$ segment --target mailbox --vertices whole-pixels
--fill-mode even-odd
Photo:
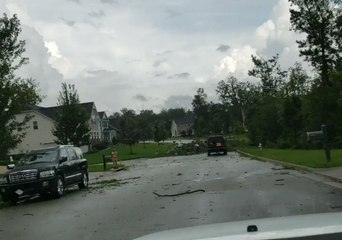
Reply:
[[[318,131],[307,132],[307,140],[309,141],[318,140],[322,140],[324,139],[324,135],[322,130]]]
[[[323,144],[326,156],[327,161],[330,161],[331,159],[330,150],[328,145],[328,141],[327,126],[323,124],[322,126],[321,124],[321,129],[322,130],[318,131],[307,132],[307,140],[310,141],[321,141]]]

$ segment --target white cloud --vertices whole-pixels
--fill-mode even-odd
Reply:
[[[247,71],[252,68],[252,63],[250,59],[252,54],[256,54],[256,49],[248,45],[246,45],[241,48],[235,48],[231,50],[230,49],[230,54],[221,60],[219,65],[216,66],[216,76],[220,78],[223,78],[230,74],[233,74],[239,77],[246,78],[247,76]]]
[[[52,57],[60,58],[62,57],[58,47],[55,41],[46,42],[45,40],[44,44],[46,48],[47,48],[49,53],[50,53]]]
[[[27,42],[27,54],[32,61],[20,71],[22,75],[35,77],[40,83],[42,91],[47,97],[44,101],[44,105],[55,104],[62,80],[76,85],[82,101],[95,101],[98,108],[102,110],[117,111],[124,107],[141,110],[142,106],[141,95],[148,100],[143,102],[145,108],[152,108],[158,110],[172,102],[179,101],[172,96],[186,96],[185,101],[189,100],[189,96],[193,96],[199,87],[204,87],[210,100],[216,99],[215,90],[218,81],[230,74],[235,74],[242,78],[247,78],[247,72],[252,66],[250,55],[258,53],[268,56],[280,51],[282,63],[289,65],[296,59],[297,49],[293,33],[289,33],[288,4],[286,0],[279,0],[275,6],[274,0],[253,1],[245,0],[241,1],[229,0],[216,4],[203,0],[198,0],[194,6],[193,1],[174,0],[170,1],[137,1],[115,0],[90,1],[60,0],[37,0],[33,1],[5,0],[4,4],[6,12],[17,13],[25,29],[22,36]],[[226,42],[230,45],[221,45]]]
[[[287,0],[279,0],[273,8],[270,18],[257,27],[253,35],[249,37],[249,40],[246,45],[231,49],[226,57],[225,57],[215,66],[216,76],[222,76],[232,74],[242,80],[252,79],[248,77],[248,70],[252,69],[253,65],[251,59],[252,54],[256,55],[257,54],[268,58],[278,53],[280,54],[280,63],[284,69],[292,65],[296,61],[300,61],[297,45],[295,41],[301,36],[293,32],[289,31],[291,25],[290,22],[290,16],[289,9],[290,5]]]

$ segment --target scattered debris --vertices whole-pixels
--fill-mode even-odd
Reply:
[[[179,176],[184,175],[182,173],[178,173],[177,176]]]
[[[274,181],[284,181],[284,179],[277,179]]]
[[[122,181],[125,180],[125,181],[130,180],[134,180],[142,178],[139,176],[137,177],[133,177],[122,179]]]
[[[333,209],[338,209],[342,208],[342,205],[338,206],[334,206],[330,205],[330,208]]]
[[[34,214],[30,213],[27,213],[23,214],[23,216],[34,216]]]
[[[100,190],[99,194],[100,193],[104,192],[101,189],[105,188],[106,187],[112,187],[119,186],[121,184],[128,183],[126,182],[122,182],[115,179],[112,179],[108,180],[98,181],[94,183],[90,183],[89,186],[88,191],[99,189],[100,189]]]
[[[182,183],[172,183],[174,184],[170,184],[173,186],[180,185]]]
[[[163,206],[158,209],[165,209],[165,207]]]
[[[125,170],[129,169],[128,168],[128,166],[123,166],[121,167],[112,169],[112,171],[117,172]]]
[[[286,184],[283,183],[277,183],[274,185],[282,186]]]
[[[205,190],[201,189],[196,190],[190,191],[190,190],[183,192],[175,194],[159,194],[155,192],[152,193],[159,197],[172,197],[179,196],[187,194],[190,194],[198,192],[205,192]]]

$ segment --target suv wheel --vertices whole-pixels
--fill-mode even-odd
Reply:
[[[88,178],[88,174],[86,171],[82,173],[82,180],[78,185],[78,186],[80,189],[87,188],[88,186],[89,179]]]
[[[59,198],[63,196],[65,192],[65,184],[63,178],[59,175],[57,175],[56,180],[56,185],[54,190],[53,191],[53,195],[55,198]]]

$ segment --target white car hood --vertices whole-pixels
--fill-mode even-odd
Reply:
[[[278,239],[311,236],[325,234],[339,233],[342,232],[342,212],[332,213],[313,214],[294,216],[249,220],[205,225],[171,230],[150,234],[136,240],[219,240],[238,240],[247,239],[251,240]],[[247,227],[251,225],[256,225],[259,230],[255,232],[247,232]]]

